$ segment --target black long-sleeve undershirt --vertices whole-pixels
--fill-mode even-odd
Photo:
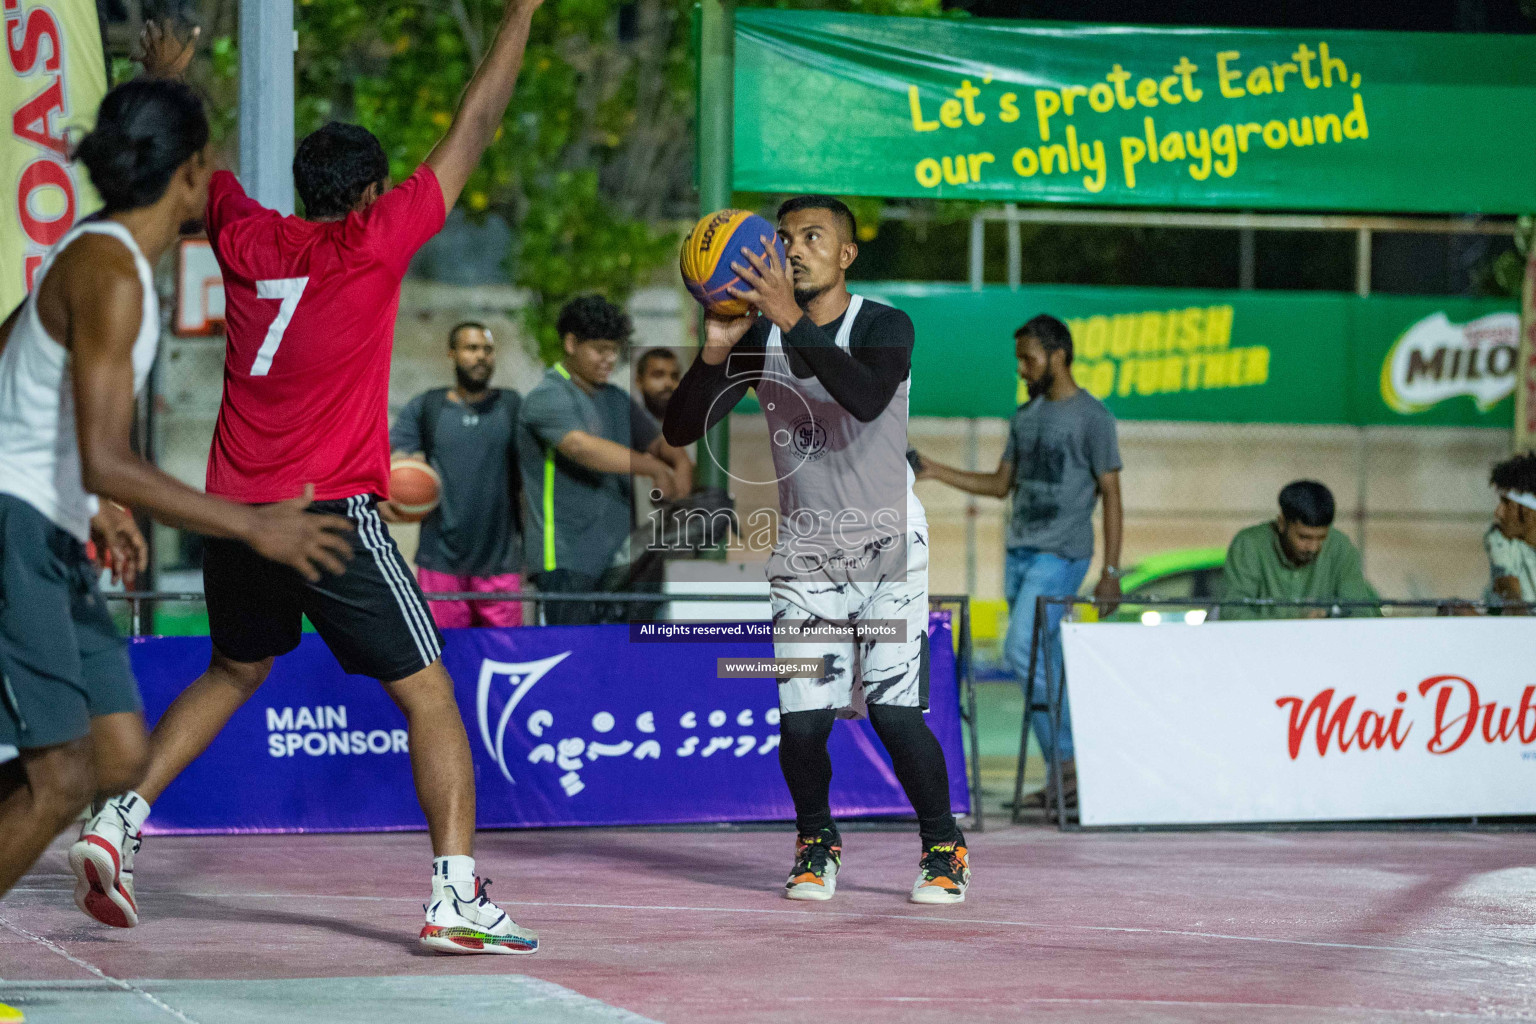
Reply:
[[[838,347],[835,339],[842,317],[819,327],[806,315],[782,338],[791,369],[798,379],[817,379],[840,405],[861,422],[871,422],[883,412],[910,371],[914,334],[910,318],[892,307],[865,302],[865,311],[850,333],[849,352]],[[772,324],[762,319],[752,327],[723,363],[711,366],[696,358],[669,402],[663,431],[668,443],[678,447],[698,441],[708,429],[720,421],[761,378],[765,365],[766,343]]]

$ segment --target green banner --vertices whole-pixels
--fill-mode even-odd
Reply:
[[[1025,398],[1017,374],[1012,333],[1030,317],[1045,312],[1067,320],[1075,339],[1074,377],[1122,419],[1150,420],[1380,425],[1471,426],[1510,429],[1519,330],[1518,305],[1512,300],[1373,296],[1364,298],[1334,293],[1234,291],[1066,286],[987,287],[978,293],[962,285],[855,282],[852,290],[906,310],[916,326],[910,409],[913,416],[1008,416]]]
[[[1173,29],[886,17],[746,8],[736,14],[734,185],[738,190],[1119,205],[1381,211],[1522,213],[1536,210],[1536,176],[1522,172],[1536,139],[1536,39],[1531,36],[1370,32]]]

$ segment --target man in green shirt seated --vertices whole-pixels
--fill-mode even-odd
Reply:
[[[1228,600],[1249,598],[1282,601],[1311,601],[1368,602],[1380,600],[1378,594],[1364,578],[1360,554],[1348,537],[1332,528],[1336,505],[1329,488],[1315,481],[1296,481],[1283,488],[1279,495],[1280,515],[1274,520],[1243,529],[1231,541],[1225,562],[1222,597]],[[1323,617],[1330,613],[1328,608],[1263,608],[1223,605],[1221,619]],[[1378,609],[1345,609],[1334,614],[1380,614]]]

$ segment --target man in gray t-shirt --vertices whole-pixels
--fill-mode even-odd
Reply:
[[[1104,503],[1104,570],[1094,593],[1107,613],[1118,604],[1123,516],[1119,475],[1121,466],[1114,420],[1104,405],[1074,383],[1071,373],[1073,349],[1070,331],[1059,319],[1041,314],[1027,322],[1014,334],[1019,371],[1032,397],[1013,416],[1003,457],[995,473],[964,472],[923,457],[918,479],[936,479],[971,493],[1014,498],[1008,532],[1005,589],[1011,617],[1004,647],[1008,666],[1022,682],[1028,677],[1037,597],[1075,595],[1093,556],[1092,514],[1100,495]],[[1075,775],[1069,713],[1063,691],[1060,736],[1054,735],[1050,710],[1032,714],[1032,726],[1046,757],[1058,756],[1063,764],[1064,798],[1075,800]],[[1066,608],[1057,604],[1048,608],[1047,631],[1053,673],[1047,686],[1045,650],[1035,662],[1035,699],[1054,705],[1054,692],[1059,686],[1061,661],[1059,625]]]
[[[666,499],[682,497],[692,473],[685,454],[664,444],[655,421],[623,391],[607,381],[632,330],[630,319],[620,308],[595,295],[576,298],[563,308],[557,323],[565,354],[523,401],[516,434],[523,482],[526,564],[532,581],[546,593],[596,591],[601,574],[610,566],[634,527],[632,476],[650,477]],[[592,623],[597,611],[591,602],[548,602],[543,609],[546,624]]]

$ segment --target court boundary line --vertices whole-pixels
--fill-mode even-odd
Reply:
[[[1271,1002],[1152,999],[1105,997],[984,997],[957,995],[933,996],[863,996],[830,994],[817,996],[784,995],[777,997],[784,1002],[837,1002],[984,1003],[1017,1006],[1036,1004],[1096,1004],[1142,1006],[1203,1007],[1218,1009],[1250,1009],[1342,1011],[1348,1013],[1427,1017],[1441,1020],[1496,1021],[1500,1019],[1470,1012],[1423,1009],[1407,1009],[1347,1004],[1275,1003]]]
[[[183,1024],[199,1024],[201,1023],[147,991],[126,980],[108,974],[90,962],[71,953],[60,945],[45,937],[30,932],[0,915],[0,925],[27,940],[34,942],[116,988],[140,997]]]
[[[1430,954],[1474,960],[1509,969],[1528,970],[1530,965],[1465,951],[1432,947],[1398,946],[1240,935],[1178,929],[967,918],[938,913],[932,914],[912,913],[900,914],[826,910],[804,910],[785,908],[749,908],[549,902],[511,899],[499,899],[502,905],[570,909],[590,909],[644,912],[671,911],[689,911],[698,913],[784,915],[808,918],[829,917],[993,926],[1041,930],[1057,929],[1122,934],[1141,934],[1379,952]],[[421,903],[417,898],[396,896],[359,896],[338,894],[199,892],[145,890],[148,895],[180,896],[199,899],[291,899],[372,902],[398,902]],[[43,887],[18,887],[12,892],[62,892],[66,890]]]

